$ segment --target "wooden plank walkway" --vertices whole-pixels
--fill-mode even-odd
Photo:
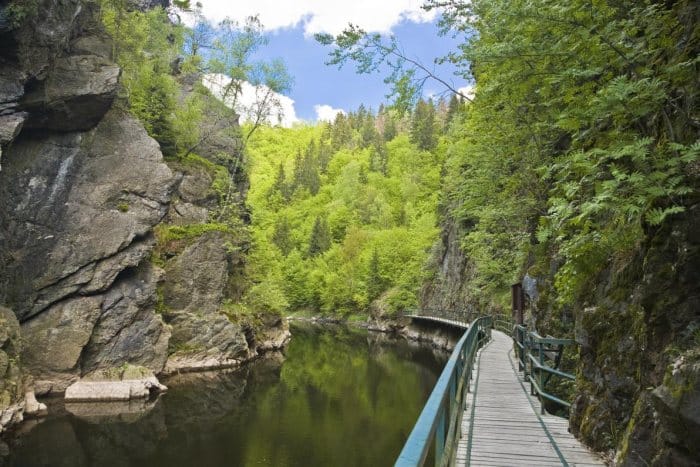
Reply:
[[[424,320],[442,323],[452,326],[458,327],[466,329],[470,326],[468,322],[459,321],[446,318],[436,317],[424,315],[408,315],[409,318],[415,319]]]
[[[492,331],[492,340],[480,351],[462,425],[462,436],[458,444],[457,465],[484,466],[604,466],[604,462],[597,456],[589,451],[568,432],[568,420],[551,415],[540,415],[540,406],[537,398],[529,395],[529,386],[518,371],[512,348],[512,339],[499,331]]]

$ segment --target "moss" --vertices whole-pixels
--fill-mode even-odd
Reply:
[[[186,156],[178,158],[171,162],[171,165],[178,165],[180,169],[188,173],[195,172],[199,170],[203,170],[209,175],[212,180],[211,189],[217,196],[219,201],[223,201],[229,190],[231,183],[229,172],[226,167],[212,162],[196,154],[191,153]]]
[[[164,291],[162,285],[158,285],[156,289],[156,301],[155,305],[154,310],[157,314],[164,315],[168,314],[170,310],[165,303],[164,295]]]
[[[189,342],[171,342],[169,349],[169,353],[170,355],[178,353],[179,354],[188,354],[197,353],[203,351],[204,347],[200,345]]]
[[[96,371],[90,375],[89,379],[95,381],[113,381],[133,379],[142,379],[153,375],[153,372],[149,369],[145,367],[124,362],[120,366],[102,369]]]
[[[629,454],[631,438],[638,420],[643,411],[643,406],[644,402],[642,398],[639,398],[636,402],[633,411],[622,438],[618,452],[617,458],[618,462],[624,459],[626,459]]]
[[[129,211],[129,204],[125,202],[122,202],[117,205],[117,208],[119,211],[124,213]]]
[[[161,268],[165,267],[166,261],[156,249],[155,249],[151,251],[149,258],[150,263],[154,266]]]

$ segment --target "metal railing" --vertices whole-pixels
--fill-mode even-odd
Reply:
[[[497,330],[502,332],[507,335],[512,335],[515,323],[511,318],[503,315],[497,315],[493,317],[493,328]]]
[[[395,466],[406,467],[424,465],[432,444],[434,445],[435,466],[454,465],[460,433],[461,423],[477,351],[491,337],[492,317],[482,317],[474,320],[457,344],[396,461]]]
[[[541,404],[541,412],[545,413],[545,399],[569,409],[572,404],[547,391],[546,385],[552,377],[556,377],[572,381],[576,380],[574,375],[560,370],[559,368],[565,346],[575,344],[574,340],[549,337],[543,337],[535,332],[528,332],[526,325],[516,325],[513,329],[513,337],[518,360],[519,371],[523,371],[526,379],[531,383],[531,394],[539,396]]]
[[[403,316],[421,316],[426,317],[447,319],[464,323],[469,323],[474,319],[478,317],[478,315],[472,311],[466,310],[459,310],[437,309],[424,308],[420,309],[411,309],[404,311]]]

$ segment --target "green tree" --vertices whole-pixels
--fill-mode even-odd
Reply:
[[[309,239],[308,256],[313,257],[320,255],[329,249],[331,245],[331,236],[326,219],[321,217],[316,217]]]
[[[375,247],[372,251],[368,267],[367,278],[366,280],[368,297],[370,302],[379,297],[381,293],[385,291],[386,285],[385,280],[381,273],[381,267],[378,249]]]
[[[282,254],[286,256],[291,252],[294,247],[294,244],[291,235],[292,230],[288,218],[285,216],[280,216],[275,224],[272,238],[272,242],[277,246]]]
[[[420,99],[417,103],[413,112],[410,131],[411,141],[422,150],[430,151],[436,147],[437,143],[437,130],[438,132],[435,109],[431,98],[427,101]]]

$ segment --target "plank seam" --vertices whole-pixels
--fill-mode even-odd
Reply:
[[[518,378],[517,378],[520,385],[528,400],[533,411],[556,453],[562,463],[563,467],[569,467],[568,463],[559,449],[556,442],[541,417],[522,381]],[[512,369],[517,375],[517,371],[516,371],[511,355],[510,350],[507,355]]]

